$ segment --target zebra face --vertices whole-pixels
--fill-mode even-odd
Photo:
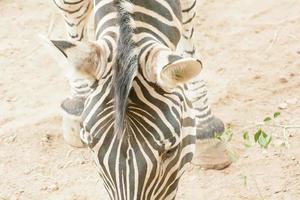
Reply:
[[[148,57],[147,61],[144,66],[140,62],[132,82],[124,108],[125,112],[123,120],[122,134],[118,134],[116,128],[118,113],[115,106],[116,96],[115,92],[116,88],[115,75],[112,66],[105,66],[106,73],[98,80],[98,86],[89,96],[85,103],[84,110],[82,115],[83,127],[81,134],[82,139],[94,152],[99,171],[111,199],[123,200],[128,199],[174,199],[176,193],[179,180],[187,164],[192,160],[196,132],[192,106],[185,94],[185,89],[183,84],[191,79],[201,71],[201,63],[194,59],[181,57],[169,50],[164,49],[154,52],[152,57]],[[90,44],[84,44],[52,42],[57,49],[67,58],[69,63],[76,73],[88,77],[94,77],[101,68],[101,54],[99,48]],[[79,53],[75,51],[78,46]]]
[[[146,199],[157,200],[175,199],[178,181],[183,172],[186,165],[192,158],[195,139],[195,126],[192,106],[185,94],[185,88],[183,84],[189,81],[201,71],[201,64],[198,60],[190,58],[183,58],[175,53],[176,48],[184,30],[189,29],[190,23],[195,16],[190,12],[197,3],[193,0],[188,1],[189,6],[182,7],[180,0],[157,0],[153,1],[145,0],[94,0],[95,36],[97,43],[87,43],[52,41],[51,45],[55,47],[60,57],[64,60],[63,67],[70,65],[71,73],[70,78],[78,77],[98,80],[98,86],[89,96],[85,102],[82,116],[83,126],[81,133],[82,138],[94,152],[100,173],[111,199],[122,200],[142,200]],[[69,1],[54,0],[55,4],[61,9],[64,15],[70,37],[79,41],[86,38],[86,24],[93,6],[90,0]],[[188,15],[187,21],[183,15]]]
[[[87,142],[95,154],[95,159],[101,176],[111,199],[171,199],[175,198],[178,182],[186,166],[192,159],[195,140],[195,130],[193,113],[191,104],[185,95],[185,91],[184,87],[177,87],[169,91],[163,90],[158,84],[147,81],[140,69],[133,81],[129,95],[125,118],[124,129],[122,135],[116,134],[114,128],[115,119],[114,100],[114,93],[113,76],[109,75],[99,81],[99,86],[87,99],[83,116],[83,127],[82,136],[83,140]]]

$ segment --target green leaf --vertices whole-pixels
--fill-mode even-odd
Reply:
[[[273,114],[274,118],[280,117],[279,116],[282,114],[280,112],[276,112]]]
[[[260,128],[254,135],[254,141],[257,142],[258,141],[261,134],[262,134],[262,130]]]
[[[263,137],[267,137],[268,135],[262,130],[261,129],[261,134]]]
[[[264,120],[265,123],[271,121],[272,120],[271,117],[266,117]]]
[[[244,132],[243,136],[244,140],[249,141],[250,139],[249,134],[246,130],[246,132]]]
[[[221,141],[226,142],[230,142],[232,140],[233,134],[232,130],[233,129],[229,128],[227,129],[226,129],[224,133],[215,133],[214,136],[215,138]]]
[[[244,143],[245,147],[250,148],[252,145],[250,139],[249,133],[246,131],[246,133],[245,131],[243,135]]]
[[[227,132],[226,133],[226,137],[227,135],[226,141],[229,142],[232,140],[233,134],[232,130],[230,129],[229,128]]]
[[[272,136],[267,134],[263,131],[261,129],[261,133],[258,139],[258,144],[263,148],[268,148],[269,145],[272,139]]]
[[[266,147],[267,149],[272,140],[272,136],[271,135],[267,137],[267,143]]]
[[[261,134],[258,140],[258,144],[262,147],[265,148],[267,144],[266,138],[262,135]]]
[[[220,133],[214,133],[214,137],[217,139],[222,140],[222,134]]]

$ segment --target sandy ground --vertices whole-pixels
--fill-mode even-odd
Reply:
[[[27,199],[52,199],[83,200],[108,199],[94,167],[89,151],[85,149],[74,149],[65,144],[62,137],[61,120],[59,105],[68,91],[67,83],[56,64],[39,45],[36,35],[39,33],[48,34],[53,38],[66,37],[61,17],[50,1],[34,0],[19,1],[15,0],[0,0],[0,149],[0,200]],[[299,0],[218,0],[203,0],[197,19],[197,35],[198,56],[202,58],[205,67],[203,74],[208,82],[213,110],[227,123],[231,124],[235,133],[232,146],[242,146],[240,129],[252,125],[278,110],[278,105],[284,102],[288,102],[286,109],[282,110],[278,123],[300,125],[300,4]],[[184,176],[181,182],[177,199],[182,200],[244,200],[271,199],[300,200],[300,129],[291,129],[287,132],[290,148],[280,147],[283,130],[279,128],[267,128],[268,133],[273,133],[274,143],[267,151],[254,147],[242,150],[241,158],[230,167],[222,171],[205,171],[193,166]],[[54,26],[51,30],[51,19],[54,19]],[[254,128],[248,130],[254,132]]]

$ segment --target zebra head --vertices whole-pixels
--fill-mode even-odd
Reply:
[[[83,114],[83,128],[81,134],[82,138],[89,146],[95,154],[96,160],[100,174],[111,199],[123,200],[128,199],[171,199],[175,197],[179,180],[186,166],[192,159],[195,141],[195,124],[192,106],[185,94],[184,84],[197,75],[201,69],[201,64],[198,60],[190,58],[183,58],[168,48],[130,49],[119,45],[120,51],[111,65],[107,65],[104,74],[99,80],[98,87],[89,97],[86,102]],[[138,51],[138,56],[130,53]]]
[[[86,102],[83,114],[83,128],[81,134],[83,140],[87,143],[94,153],[99,172],[111,199],[121,200],[142,199],[174,199],[176,194],[179,180],[187,165],[192,159],[196,137],[196,131],[192,105],[186,96],[184,84],[200,72],[201,64],[197,60],[181,57],[170,51],[163,50],[149,59],[148,70],[139,62],[131,83],[122,82],[116,79],[115,65],[123,63],[117,60],[105,76],[99,80],[99,86],[89,97]],[[119,83],[130,84],[128,97],[124,96],[125,92],[116,93],[116,87],[120,87]],[[123,101],[124,113],[122,107],[118,107],[117,101]],[[122,115],[121,126],[117,120]]]
[[[98,43],[75,42],[59,41],[63,44],[68,44],[71,49],[59,47],[57,41],[53,41],[54,46],[64,55],[70,65],[76,71],[86,77],[95,77],[95,71],[104,71],[98,79],[98,86],[89,95],[86,101],[82,115],[81,139],[93,150],[100,175],[111,199],[121,200],[130,199],[171,199],[175,197],[179,180],[186,166],[192,159],[196,137],[196,130],[192,105],[185,93],[186,89],[184,83],[188,82],[201,72],[201,62],[195,59],[181,57],[170,49],[153,43],[153,48],[139,50],[139,56],[127,54],[124,61],[119,55],[100,70],[100,49]],[[131,68],[134,63],[136,68],[131,75],[133,77],[126,77],[124,82],[121,75],[130,75],[129,73],[117,74],[118,67]],[[120,84],[124,84],[129,91],[123,91]],[[125,109],[118,107],[117,100]],[[122,114],[121,123],[117,120]],[[126,59],[136,59],[134,62]],[[121,64],[128,63],[129,67]],[[128,97],[123,95],[128,93]]]
[[[120,1],[95,1],[103,3],[103,13],[108,12],[107,5],[117,7],[116,11],[119,25],[115,34],[111,34],[111,29],[101,35],[107,40],[97,39],[96,47],[88,43],[73,43],[66,48],[60,48],[56,41],[51,43],[62,53],[75,70],[86,77],[97,79],[98,85],[89,95],[85,103],[82,118],[81,138],[87,144],[94,154],[97,165],[105,187],[111,199],[118,200],[166,200],[175,198],[179,181],[188,163],[192,160],[196,137],[196,132],[193,107],[185,93],[186,88],[184,84],[187,83],[199,74],[201,70],[201,62],[192,58],[183,58],[175,52],[176,46],[181,37],[180,6],[179,1],[132,1],[138,5],[134,6],[130,1],[124,0]],[[156,9],[156,14],[164,23],[147,16],[147,13],[152,13]],[[150,25],[158,30],[155,34],[148,28]],[[102,23],[103,27],[107,26],[106,22]],[[117,39],[112,36],[118,35]]]

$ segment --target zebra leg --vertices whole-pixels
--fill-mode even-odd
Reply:
[[[91,91],[91,86],[94,81],[85,77],[82,73],[68,73],[67,77],[69,81],[70,89],[71,93],[70,97],[66,99],[62,102],[61,107],[63,111],[63,133],[65,141],[69,144],[76,147],[83,147],[84,145],[81,140],[79,134],[80,134],[81,114],[83,110],[85,100]],[[54,4],[56,5],[63,15],[69,41],[88,41],[87,27],[89,19],[93,9],[93,4],[92,0],[53,0]],[[56,45],[59,50],[63,45],[64,47],[63,43],[58,43],[54,45]],[[68,43],[64,43],[65,45],[69,45]]]
[[[194,164],[199,165],[203,168],[208,169],[223,169],[230,165],[231,161],[225,143],[219,139],[215,138],[215,133],[222,134],[224,131],[224,126],[223,122],[219,119],[212,115],[208,102],[207,95],[207,91],[204,84],[203,80],[198,80],[200,81],[195,81],[187,85],[187,93],[195,109],[195,113],[197,139],[197,146],[193,161]]]
[[[71,51],[78,51],[77,48],[72,48],[80,45],[75,42],[84,41],[87,43],[88,37],[87,31],[88,27],[88,23],[93,9],[93,0],[53,0],[54,3],[61,12],[64,19],[65,24],[69,42],[61,40],[62,41],[52,41],[55,46],[62,52],[66,50],[71,53],[76,54]],[[71,90],[71,97],[78,98],[86,98],[89,94],[90,89],[91,81],[84,76],[80,73],[68,73],[66,75],[69,81],[70,86]],[[81,45],[80,48],[83,49],[89,49],[90,45]],[[82,64],[80,55],[77,53],[80,63]],[[90,52],[85,52],[81,52],[86,54]],[[62,66],[65,68],[67,66]],[[64,60],[65,58],[60,59]],[[78,65],[78,61],[76,64]]]
[[[200,79],[190,83],[187,85],[188,91],[187,93],[194,107],[196,116],[197,132],[197,139],[199,140],[214,139],[216,134],[220,134],[224,132],[224,123],[219,119],[213,115],[210,106],[208,102],[208,93],[204,80]]]
[[[207,91],[204,80],[200,76],[193,82],[188,85],[188,93],[190,97],[191,102],[192,102],[196,112],[197,130],[197,138],[201,140],[215,137],[215,133],[222,133],[224,130],[224,125],[222,121],[212,115],[211,109],[208,102]],[[194,18],[196,17],[197,1],[195,0],[183,0],[182,4],[183,31],[182,36],[177,48],[177,51],[188,57],[194,57],[195,51],[195,47],[193,42],[194,28]]]
[[[61,12],[64,18],[66,28],[69,39],[75,40],[78,41],[86,40],[88,39],[87,28],[88,22],[93,9],[93,1],[91,0],[53,0],[54,3],[58,8]]]
[[[224,144],[215,138],[215,133],[224,133],[224,123],[219,119],[212,114],[210,106],[208,102],[208,93],[205,82],[200,76],[196,78],[194,82],[187,84],[187,93],[195,109],[197,129],[197,150],[195,154],[193,162],[205,168],[210,169],[221,169],[227,167],[231,163],[227,154],[226,148]],[[196,16],[197,0],[181,0],[182,11],[183,31],[181,39],[176,50],[184,56],[190,57],[194,57],[195,51],[196,49],[193,42],[194,30],[194,19]]]

